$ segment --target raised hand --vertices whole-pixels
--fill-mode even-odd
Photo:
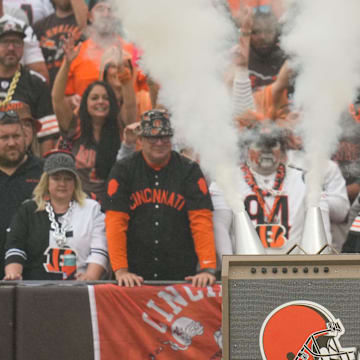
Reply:
[[[64,41],[63,47],[64,51],[64,57],[66,62],[70,64],[77,56],[79,53],[81,46],[81,44],[78,44],[78,46],[75,46],[75,41],[73,36],[72,35],[69,31],[68,36]]]
[[[130,147],[135,146],[138,135],[138,133],[140,129],[140,122],[136,122],[126,126],[124,132],[124,136],[123,140],[126,145]]]

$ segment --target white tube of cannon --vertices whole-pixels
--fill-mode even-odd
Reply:
[[[304,227],[302,237],[300,244],[301,249],[305,251],[306,254],[317,254],[323,250],[328,244],[324,224],[322,217],[320,208],[317,206],[310,206],[307,210],[306,214],[305,219]]]
[[[242,211],[234,213],[234,218],[233,225],[234,223],[235,246],[235,253],[245,255],[262,255],[266,253],[262,245],[258,235],[246,211]]]

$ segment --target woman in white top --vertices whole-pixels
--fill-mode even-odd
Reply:
[[[8,231],[5,260],[5,280],[57,280],[61,279],[96,280],[101,278],[108,266],[107,244],[105,234],[104,214],[100,211],[100,206],[96,201],[88,199],[82,190],[80,179],[76,172],[74,159],[71,153],[60,151],[49,153],[45,161],[44,172],[34,191],[34,198],[25,202],[18,210]]]

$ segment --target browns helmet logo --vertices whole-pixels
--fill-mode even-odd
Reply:
[[[278,360],[282,359],[299,360],[318,360],[323,359],[352,360],[358,359],[358,351],[354,347],[343,348],[340,343],[339,338],[346,332],[340,319],[336,319],[332,313],[327,309],[319,304],[309,301],[302,300],[285,303],[273,310],[267,317],[261,327],[259,341],[260,348],[263,360]]]
[[[76,253],[71,249],[56,248],[52,248],[48,247],[43,255],[46,255],[46,263],[42,264],[47,272],[52,273],[63,274],[63,279],[69,279],[74,278],[77,269],[76,262]]]
[[[279,224],[260,224],[256,226],[256,230],[262,243],[265,248],[279,248],[284,246],[287,240],[285,236],[286,230],[284,226]]]

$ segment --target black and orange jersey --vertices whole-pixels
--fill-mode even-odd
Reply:
[[[63,48],[64,40],[70,32],[73,38],[77,43],[81,38],[82,34],[78,26],[74,15],[72,14],[64,18],[60,18],[54,13],[34,24],[34,31],[39,41],[42,52],[48,69],[50,80],[50,88],[52,86],[63,59],[64,52]]]
[[[32,118],[39,120],[43,126],[37,136],[40,138],[50,135],[57,134],[59,131],[58,123],[55,115],[53,111],[50,92],[48,85],[43,77],[39,74],[31,70],[21,67],[21,74],[11,101],[7,104],[1,107],[0,106],[0,111],[7,111],[12,110],[16,111],[21,119]],[[0,99],[4,100],[10,87],[13,78],[0,78]]]
[[[263,86],[269,85],[275,81],[282,66],[286,58],[284,52],[276,45],[274,45],[274,48],[271,53],[265,56],[258,54],[250,46],[249,63],[248,67],[249,69],[249,75],[251,82],[252,89],[256,90]]]
[[[198,164],[173,151],[169,163],[159,170],[153,169],[145,160],[141,152],[137,152],[115,164],[110,174],[107,189],[107,197],[104,204],[106,212],[106,220],[110,259],[114,270],[128,266],[130,271],[142,276],[147,280],[183,280],[185,276],[195,274],[198,259],[202,268],[216,268],[212,221],[212,205],[206,182]],[[124,236],[118,234],[122,232]]]

